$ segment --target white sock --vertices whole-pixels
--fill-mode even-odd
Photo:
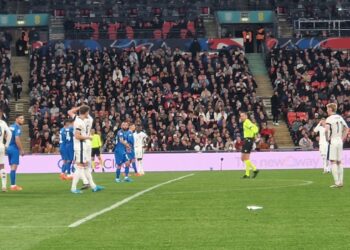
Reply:
[[[75,171],[73,175],[73,177],[71,189],[73,191],[77,190],[77,185],[79,181],[82,177],[82,171],[83,171],[80,167],[76,166]]]
[[[338,175],[338,177],[339,185],[343,185],[343,175],[344,169],[343,171],[343,167],[340,163],[340,165],[337,165]]]
[[[328,172],[329,171],[328,167],[328,163],[327,158],[326,156],[322,156],[323,164],[323,166],[324,172]]]
[[[89,168],[85,168],[84,171],[84,173],[87,179],[89,184],[90,184],[91,188],[94,189],[96,188],[96,185],[93,180],[92,175]]]
[[[140,174],[144,174],[143,166],[142,161],[142,160],[137,160],[138,162],[138,169],[140,173]]]
[[[81,178],[83,182],[84,185],[88,185],[89,184],[89,180],[87,178],[86,174],[85,169],[88,169],[90,171],[89,167],[84,167],[86,168],[82,168],[81,174]]]
[[[0,172],[1,180],[2,184],[2,188],[6,188],[7,184],[7,176],[6,171],[5,169],[1,169]]]
[[[335,185],[338,185],[339,184],[338,169],[337,165],[334,163],[331,164],[332,170],[332,174],[334,179]]]

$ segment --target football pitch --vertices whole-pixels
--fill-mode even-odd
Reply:
[[[244,171],[230,171],[149,173],[141,177],[135,177],[132,183],[114,183],[113,173],[94,174],[96,183],[105,186],[106,190],[95,194],[88,190],[81,195],[74,195],[69,192],[70,182],[59,181],[58,175],[46,174],[18,175],[18,183],[24,187],[24,191],[16,192],[0,193],[0,249],[350,249],[350,172],[345,170],[345,187],[341,189],[331,189],[332,175],[323,175],[320,170],[275,170],[273,171],[261,171],[257,179],[240,179]],[[247,210],[248,205],[262,206],[262,210]]]

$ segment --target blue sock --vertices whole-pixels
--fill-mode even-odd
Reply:
[[[12,185],[16,185],[16,170],[11,170],[10,174],[11,184]]]
[[[62,166],[61,173],[65,173],[66,169],[67,163],[64,163]]]
[[[136,162],[132,162],[132,166],[134,170],[135,173],[138,173],[136,165]]]
[[[116,173],[116,178],[119,179],[120,178],[121,170],[120,168],[117,168]]]
[[[125,167],[125,177],[128,177],[129,171],[129,166],[127,167]]]
[[[68,163],[67,161],[66,170],[69,175],[71,174],[71,161],[69,161]]]

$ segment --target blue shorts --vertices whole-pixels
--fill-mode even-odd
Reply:
[[[130,160],[127,154],[125,153],[121,153],[115,152],[115,162],[117,166],[120,166]]]
[[[73,144],[71,145],[66,145],[66,151],[67,161],[73,161],[74,159],[74,148]]]
[[[18,149],[13,147],[9,147],[7,150],[7,152],[9,160],[9,165],[19,165],[19,159],[20,153]]]
[[[132,151],[127,153],[127,155],[130,161],[131,160],[135,159],[135,152],[133,149]]]
[[[66,161],[67,159],[67,151],[66,146],[60,146],[60,153],[62,160]]]

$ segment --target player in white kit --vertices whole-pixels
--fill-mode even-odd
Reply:
[[[5,121],[2,120],[3,112],[4,111],[0,110],[0,173],[2,185],[2,192],[7,192],[7,176],[5,168],[4,169],[5,152],[11,140],[12,133]],[[6,144],[2,143],[4,142],[4,136],[6,133]]]
[[[329,116],[326,120],[326,136],[328,140],[329,144],[328,150],[327,157],[331,162],[331,166],[335,184],[330,187],[334,188],[341,187],[343,186],[343,167],[341,163],[342,157],[343,146],[343,142],[348,132],[348,127],[344,119],[340,115],[336,114],[337,108],[337,104],[333,103],[327,104],[327,112]]]
[[[135,157],[137,161],[137,168],[139,169],[139,173],[142,175],[144,175],[143,163],[142,162],[143,158],[144,150],[147,140],[148,137],[146,133],[141,130],[141,125],[137,125],[136,132],[134,132],[134,143],[135,153]]]
[[[327,158],[328,144],[326,137],[325,130],[326,121],[323,117],[320,122],[318,124],[314,129],[315,134],[316,133],[319,133],[319,150],[322,158],[323,164],[323,173],[330,173],[330,169]]]
[[[104,188],[95,184],[92,177],[90,170],[88,167],[88,162],[91,161],[91,153],[88,148],[87,143],[88,140],[91,140],[91,136],[87,134],[87,129],[85,119],[88,119],[90,107],[86,106],[81,106],[79,109],[79,116],[75,118],[74,125],[74,152],[75,156],[76,168],[73,178],[71,192],[77,194],[81,193],[81,191],[77,189],[77,184],[79,180],[84,178],[85,176],[92,189],[93,192],[97,192],[103,190]]]

